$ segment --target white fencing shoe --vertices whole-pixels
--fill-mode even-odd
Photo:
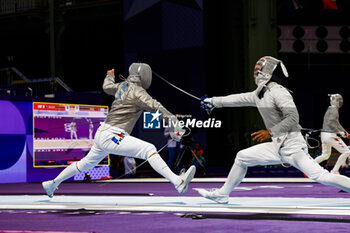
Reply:
[[[229,201],[229,195],[227,195],[219,193],[219,189],[213,189],[209,190],[198,188],[193,189],[197,191],[198,191],[199,194],[204,197],[211,200],[221,204],[227,204]]]
[[[184,173],[180,174],[181,182],[176,188],[179,193],[182,194],[186,192],[188,188],[188,183],[192,180],[194,176],[196,171],[196,167],[193,165]]]
[[[53,197],[54,192],[57,188],[57,187],[53,180],[48,181],[42,182],[42,185],[44,189],[45,190],[47,195],[51,198]]]

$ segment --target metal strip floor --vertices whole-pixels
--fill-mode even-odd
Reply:
[[[99,210],[136,211],[154,211],[177,212],[195,212],[199,213],[203,212],[230,213],[263,213],[274,214],[278,213],[291,214],[307,214],[330,215],[350,215],[350,199],[346,198],[289,198],[267,197],[230,197],[229,204],[218,204],[200,197],[184,196],[118,196],[65,196],[57,195],[52,198],[46,196],[18,195],[12,195],[10,196],[1,196],[0,205],[0,209],[76,209]]]

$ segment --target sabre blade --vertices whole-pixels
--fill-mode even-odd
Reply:
[[[153,71],[152,71],[154,75],[160,79],[165,82],[169,85],[182,92],[195,99],[201,101],[201,99],[200,98],[189,93],[180,88],[173,84],[168,81],[155,72]]]

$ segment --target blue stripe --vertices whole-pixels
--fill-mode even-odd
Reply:
[[[119,141],[118,140],[116,137],[113,137],[111,140],[116,143],[118,144]]]

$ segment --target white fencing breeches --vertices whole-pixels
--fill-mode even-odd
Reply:
[[[338,159],[334,167],[333,171],[338,171],[341,165],[343,165],[348,157],[350,156],[350,150],[341,138],[339,137],[334,133],[321,132],[322,150],[322,155],[321,155],[316,158],[315,157],[316,162],[320,163],[325,160],[329,158],[331,154],[332,148],[335,148],[341,154]]]
[[[102,124],[97,131],[95,135],[94,145],[92,147],[90,151],[83,159],[78,162],[77,166],[80,171],[84,171],[90,169],[94,167],[104,158],[109,154],[113,154],[137,158],[146,160],[150,154],[157,153],[157,150],[153,144],[146,142],[142,140],[129,135],[123,130],[116,127],[109,126],[108,124]]]
[[[76,173],[88,170],[94,167],[109,154],[113,154],[147,160],[153,169],[176,186],[181,182],[180,177],[174,174],[159,155],[154,145],[129,135],[123,130],[116,127],[112,127],[107,124],[102,124],[96,132],[94,144],[88,154],[84,158],[77,162],[72,164],[62,171],[54,180],[57,187],[60,183],[76,174]]]
[[[84,158],[77,162],[70,165],[61,172],[54,180],[57,187],[60,183],[76,174],[90,169],[94,167],[109,154],[113,154],[137,158],[147,160],[152,153],[153,155],[149,161],[152,167],[175,184],[177,181],[175,175],[166,173],[167,166],[160,158],[154,145],[137,138],[131,136],[123,130],[116,127],[113,127],[103,123],[96,132],[95,137],[94,144],[88,154]]]
[[[243,179],[246,173],[248,167],[259,165],[270,165],[287,163],[298,169],[309,177],[317,182],[328,185],[334,185],[350,193],[350,180],[348,177],[340,175],[335,175],[330,173],[319,165],[308,153],[306,143],[300,132],[292,137],[288,136],[287,138],[278,150],[274,142],[262,143],[240,151],[237,154],[234,164],[224,185],[220,188],[220,193],[225,194],[229,194]]]

